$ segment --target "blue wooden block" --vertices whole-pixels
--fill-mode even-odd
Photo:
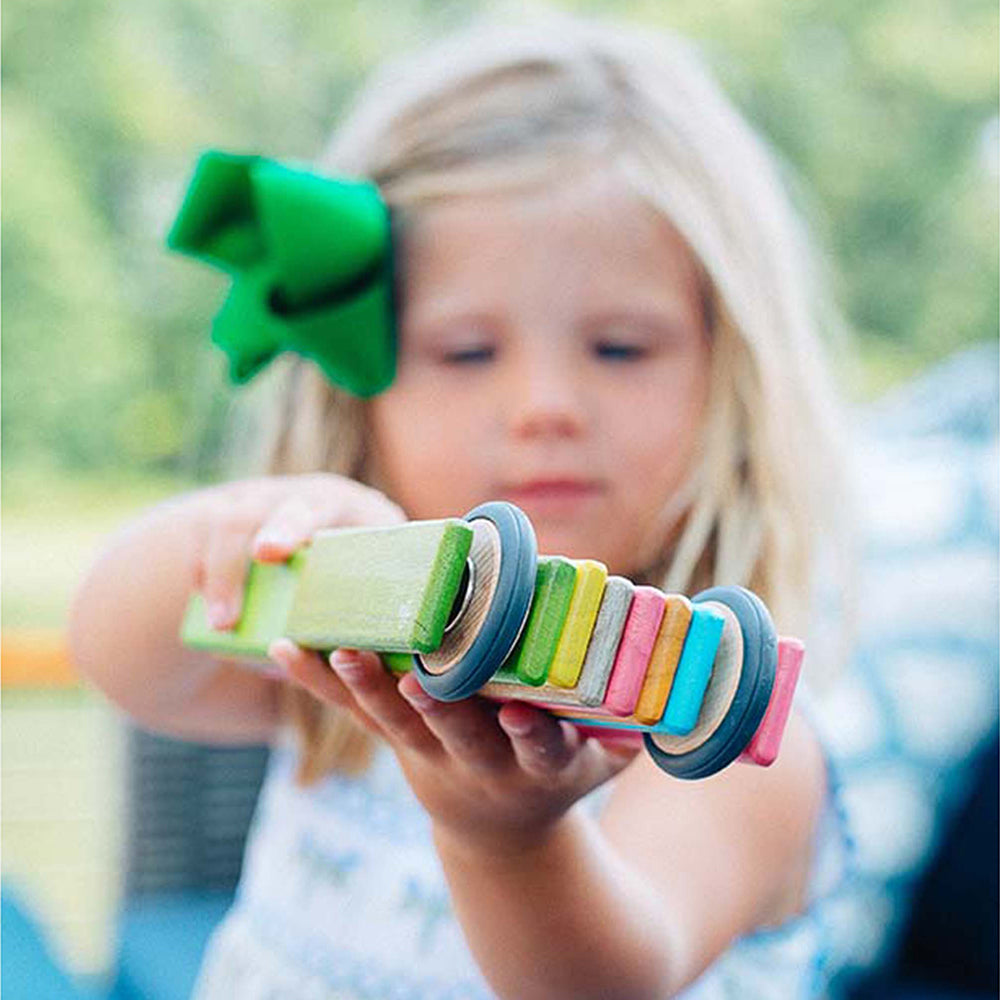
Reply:
[[[655,728],[676,735],[685,735],[691,732],[697,722],[703,698],[708,685],[725,622],[723,615],[712,609],[695,604],[692,608],[692,617],[679,663],[676,671],[663,717]]]

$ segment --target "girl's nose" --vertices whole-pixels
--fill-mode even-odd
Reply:
[[[508,384],[508,408],[510,429],[515,436],[521,438],[571,437],[579,435],[586,428],[588,403],[584,382],[569,359],[560,357],[558,353],[546,351],[535,357],[524,357],[513,367]]]

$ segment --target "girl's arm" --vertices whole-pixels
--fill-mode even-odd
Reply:
[[[681,782],[667,777],[643,753],[618,777],[599,824],[574,810],[535,843],[517,851],[489,850],[469,841],[439,836],[437,842],[457,910],[473,952],[501,997],[534,998],[666,998],[692,982],[738,936],[793,916],[802,907],[811,858],[811,844],[824,790],[823,764],[813,736],[799,718],[793,717],[786,732],[782,756],[770,769],[734,767],[703,781]]]
[[[217,504],[223,501],[225,492],[208,490],[184,496],[157,507],[119,531],[101,553],[78,590],[71,613],[69,635],[72,655],[78,670],[143,726],[178,736],[220,742],[250,742],[268,739],[277,718],[277,681],[181,646],[178,635],[183,612],[190,595],[198,587]],[[232,596],[222,582],[215,582],[214,602],[227,602]]]
[[[540,709],[514,702],[499,707],[480,698],[445,704],[426,697],[412,674],[396,681],[371,654],[340,650],[331,657],[332,671],[317,657],[282,639],[270,652],[290,677],[321,698],[354,711],[389,741],[413,790],[431,816],[436,844],[466,938],[485,976],[504,1000],[663,999],[690,983],[737,936],[794,914],[803,904],[813,835],[824,794],[825,774],[816,740],[798,716],[790,720],[780,760],[768,769],[735,766],[703,781],[683,782],[668,777],[645,757],[615,753]],[[617,774],[600,824],[585,817],[573,803]]]
[[[224,743],[267,741],[279,720],[279,688],[284,682],[180,645],[179,624],[193,590],[202,589],[214,625],[231,628],[239,619],[248,558],[284,560],[319,527],[341,524],[384,524],[403,519],[400,510],[372,489],[334,475],[312,475],[248,480],[190,493],[156,507],[118,532],[109,542],[79,587],[70,615],[69,636],[72,657],[79,671],[145,727],[182,737]]]

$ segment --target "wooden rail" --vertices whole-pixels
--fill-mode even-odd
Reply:
[[[80,687],[80,680],[72,667],[65,636],[57,630],[19,629],[4,629],[0,638],[0,683],[4,689],[63,689]]]

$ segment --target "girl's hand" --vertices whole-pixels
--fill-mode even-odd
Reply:
[[[67,626],[75,668],[145,727],[189,739],[239,743],[270,741],[283,720],[280,680],[233,663],[230,658],[184,646],[179,629],[194,589],[203,591],[210,625],[222,629],[234,627],[241,617],[246,572],[252,556],[266,560],[284,560],[321,526],[394,523],[405,520],[402,511],[378,492],[338,475],[318,474],[243,480],[185,494],[151,508],[113,535],[80,584]]]
[[[195,562],[195,584],[205,597],[209,622],[216,630],[235,627],[241,615],[245,578],[250,558],[265,562],[282,562],[308,541],[317,530],[328,527],[389,525],[406,521],[403,511],[378,491],[339,475],[321,473],[292,476],[268,477],[227,484],[204,493],[201,516],[199,555]]]
[[[392,747],[413,790],[432,818],[436,836],[493,852],[524,850],[558,821],[575,802],[626,766],[635,754],[635,747],[615,749],[582,736],[573,725],[525,703],[513,702],[502,705],[477,697],[450,703],[436,701],[423,691],[414,675],[392,676],[375,653],[341,649],[331,655],[329,665],[318,655],[282,638],[271,645],[270,654],[288,676],[320,699],[352,711],[364,725],[382,735]]]

